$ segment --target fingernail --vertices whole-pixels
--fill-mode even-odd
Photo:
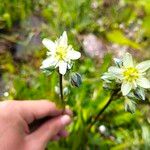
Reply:
[[[66,115],[64,115],[61,117],[61,121],[63,125],[69,125],[67,124],[71,123],[71,119],[70,116]]]

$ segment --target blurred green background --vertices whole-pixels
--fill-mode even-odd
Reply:
[[[39,70],[42,61],[46,56],[46,50],[40,42],[45,37],[55,40],[65,29],[68,33],[69,39],[69,43],[73,45],[75,49],[82,53],[82,57],[74,66],[73,70],[81,73],[84,82],[80,88],[72,88],[67,82],[67,77],[65,83],[65,93],[69,93],[66,97],[66,102],[74,110],[74,121],[68,129],[70,131],[70,135],[67,139],[63,139],[58,142],[50,142],[47,149],[56,150],[110,150],[131,150],[150,150],[150,100],[148,95],[149,101],[138,104],[135,115],[124,111],[124,101],[121,99],[116,99],[108,108],[99,119],[100,121],[89,131],[85,130],[90,122],[89,118],[96,115],[103,107],[109,99],[110,95],[109,91],[104,90],[102,84],[100,77],[112,63],[112,57],[119,57],[123,56],[124,52],[128,51],[133,54],[138,61],[144,60],[150,58],[150,0],[37,0],[0,0],[0,100],[13,99],[19,100],[34,99],[49,99],[58,102],[59,100],[57,93],[58,78],[56,72],[48,77]],[[94,127],[97,129],[95,133]]]

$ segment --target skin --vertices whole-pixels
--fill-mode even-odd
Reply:
[[[71,117],[72,113],[71,111],[67,109],[63,111],[57,108],[55,104],[46,100],[41,100],[37,101],[8,101],[0,102],[0,149],[3,150],[44,150],[48,142],[54,140],[58,140],[62,137],[66,137],[68,134],[66,130],[65,131],[65,127],[71,123]],[[35,120],[37,120],[44,117],[48,117],[52,118],[48,120],[33,132],[30,132],[29,125],[31,123]]]

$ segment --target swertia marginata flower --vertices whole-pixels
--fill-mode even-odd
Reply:
[[[63,75],[66,73],[67,69],[70,69],[72,65],[71,60],[75,60],[80,58],[81,57],[81,53],[77,51],[74,50],[71,45],[68,45],[68,39],[66,31],[64,31],[61,37],[54,42],[46,38],[45,39],[44,38],[42,42],[47,49],[48,49],[47,56],[47,57],[42,63],[41,69],[46,70],[52,68],[54,69],[58,67],[59,69],[59,73]]]
[[[126,52],[122,60],[116,59],[115,60],[116,66],[111,66],[108,70],[108,72],[103,75],[102,78],[102,79],[108,83],[112,82],[113,81],[117,82],[117,83],[121,84],[121,89],[123,96],[125,96],[129,94],[132,90],[136,90],[143,98],[144,100],[144,92],[143,94],[144,89],[149,89],[150,87],[150,82],[146,77],[146,72],[150,67],[150,60],[145,61],[138,64],[136,64],[133,60],[132,55]]]

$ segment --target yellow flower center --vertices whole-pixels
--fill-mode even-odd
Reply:
[[[130,68],[126,68],[123,72],[124,79],[129,82],[131,82],[136,81],[139,77],[139,73],[137,69],[132,67],[128,67]]]
[[[67,52],[67,48],[62,46],[58,46],[56,50],[56,54],[55,54],[57,59],[62,60],[64,60],[66,58]]]

